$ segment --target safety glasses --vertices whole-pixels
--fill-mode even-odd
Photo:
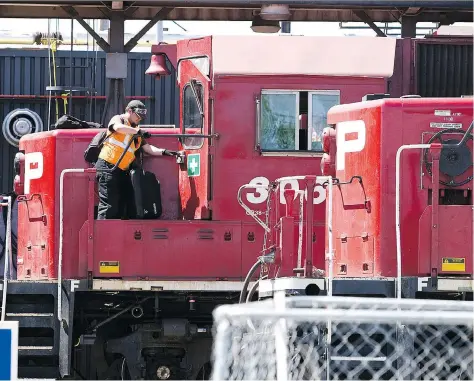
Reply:
[[[136,108],[138,109],[134,109],[133,112],[138,115],[141,119],[144,119],[145,118],[147,113],[147,109],[146,109]]]

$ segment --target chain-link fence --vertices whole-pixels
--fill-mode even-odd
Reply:
[[[266,301],[217,307],[214,313],[215,325],[215,336],[213,358],[213,380],[339,380],[343,379],[428,380],[473,380],[473,302],[455,301],[326,297],[284,297],[279,301]]]

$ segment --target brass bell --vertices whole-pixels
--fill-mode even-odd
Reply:
[[[146,71],[145,74],[158,76],[156,77],[171,75],[171,72],[167,69],[165,55],[161,54],[153,54],[151,57],[151,62],[149,67]]]

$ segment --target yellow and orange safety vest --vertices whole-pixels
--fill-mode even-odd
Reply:
[[[123,170],[129,169],[128,168],[135,158],[135,151],[141,146],[141,138],[136,136],[136,135],[120,133],[116,131],[112,132],[109,129],[107,133],[108,139],[106,139],[98,157],[113,165],[117,163],[123,152],[126,148],[130,140],[137,137],[138,142],[133,141],[118,166],[118,167]],[[109,126],[114,123],[120,123],[131,126],[128,120],[119,115],[115,115],[110,121]],[[113,133],[113,137],[109,135]]]

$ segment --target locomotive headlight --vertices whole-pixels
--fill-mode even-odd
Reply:
[[[335,177],[336,172],[335,171],[335,164],[330,155],[326,153],[324,153],[322,157],[320,167],[321,165],[321,171],[323,176],[330,176]]]
[[[336,140],[336,132],[334,128],[330,127],[323,128],[322,139],[322,144],[324,153],[321,162],[321,171],[324,176],[335,176]]]
[[[23,163],[24,165],[24,161],[25,155],[21,152],[17,152],[14,158],[14,172],[16,175],[20,175],[21,173],[21,167]]]
[[[331,149],[331,142],[333,138],[334,140],[334,132],[333,134],[334,129],[329,127],[327,127],[323,129],[322,138],[322,142],[323,152],[328,153],[330,153]]]
[[[14,170],[15,176],[13,184],[14,191],[17,195],[21,195],[24,194],[24,165],[25,155],[21,152],[19,152],[15,155],[14,160]]]

